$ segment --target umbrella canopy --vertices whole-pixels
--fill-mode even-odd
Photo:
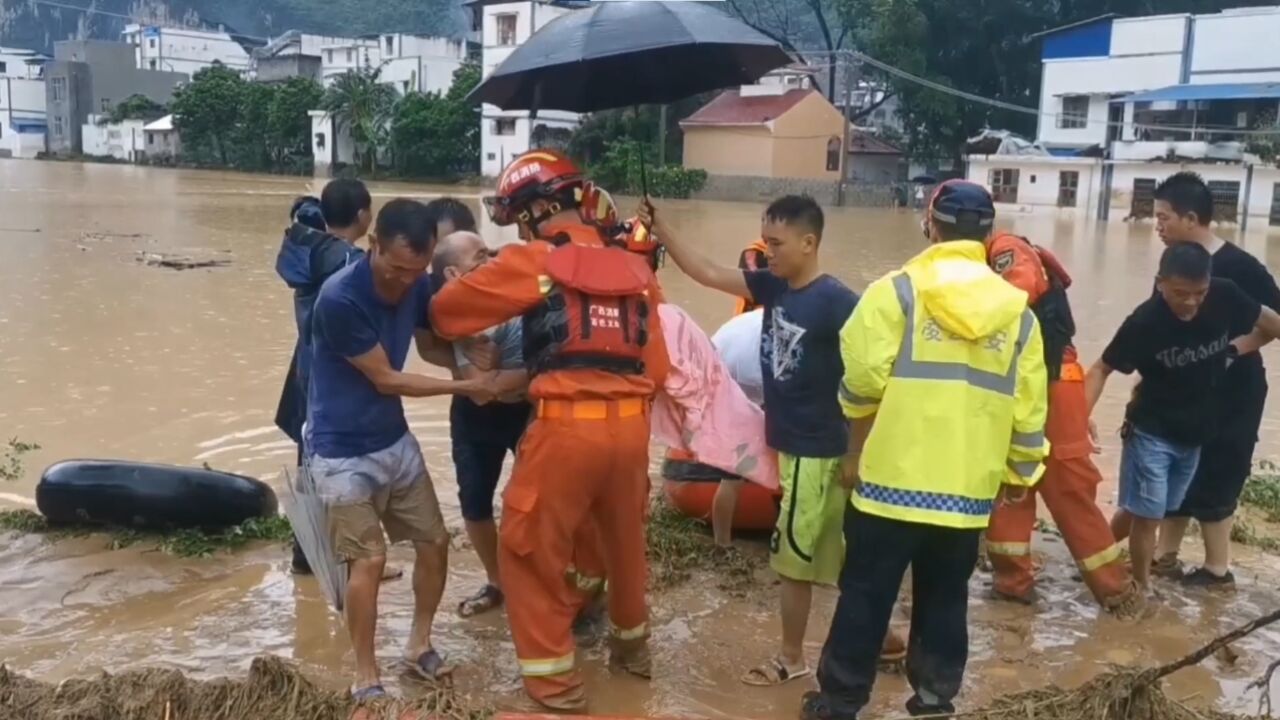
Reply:
[[[557,110],[583,113],[636,105],[668,103],[707,91],[752,83],[769,71],[793,62],[779,44],[709,3],[625,0],[595,3],[552,20],[516,50],[468,97],[472,100],[492,104],[504,110]]]

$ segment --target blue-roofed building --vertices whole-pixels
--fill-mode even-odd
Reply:
[[[1219,201],[1217,216],[1221,222],[1244,222],[1250,214],[1280,226],[1280,170],[1247,153],[1246,133],[1280,112],[1280,6],[1231,9],[1207,15],[1179,14],[1126,18],[1111,14],[1044,31],[1030,38],[1041,43],[1042,75],[1037,142],[1048,154],[1034,157],[993,155],[970,158],[970,178],[1000,186],[1000,195],[1011,204],[1071,206],[1102,218],[1149,217],[1155,182],[1181,168],[1197,170],[1209,181]]]

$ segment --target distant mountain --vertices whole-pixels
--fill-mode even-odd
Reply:
[[[136,21],[197,26],[225,26],[228,30],[251,36],[271,37],[292,29],[322,34],[347,35],[387,32],[408,32],[451,36],[468,31],[468,16],[460,6],[461,0],[0,0],[0,45],[50,51],[55,41],[80,38],[119,40],[121,30],[133,17]],[[74,10],[68,5],[91,10]]]

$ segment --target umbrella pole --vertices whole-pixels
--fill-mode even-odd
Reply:
[[[646,165],[643,150],[644,144],[640,144],[641,150],[639,154],[640,172],[642,187],[642,192],[641,196],[647,198],[648,195]],[[640,119],[640,106],[634,106],[634,111],[637,121]],[[640,124],[637,122],[637,126]]]

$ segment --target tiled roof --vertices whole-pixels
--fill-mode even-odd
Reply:
[[[730,126],[761,125],[775,120],[790,110],[807,97],[818,91],[811,89],[791,89],[779,94],[772,94],[743,97],[737,89],[724,92],[679,124],[683,126]]]
[[[871,134],[864,132],[856,132],[851,135],[849,153],[856,154],[897,155],[902,155],[901,150],[889,143]]]

